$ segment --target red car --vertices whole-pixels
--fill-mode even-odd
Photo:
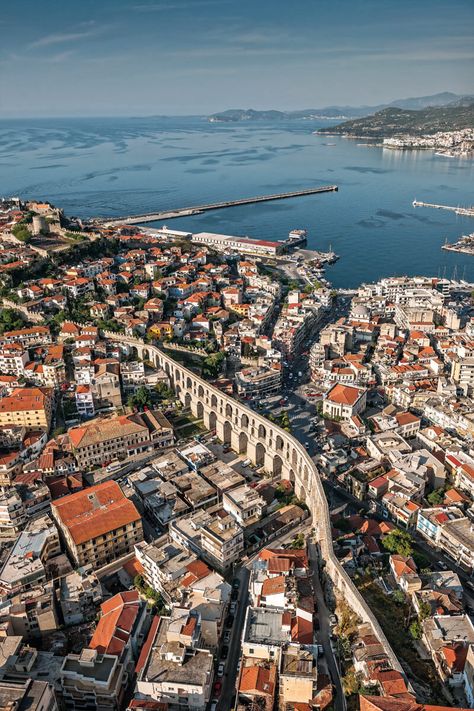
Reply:
[[[222,684],[220,681],[216,681],[214,684],[214,688],[213,690],[214,696],[219,697],[222,689]]]

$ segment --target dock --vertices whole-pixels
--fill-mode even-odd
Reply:
[[[337,185],[324,186],[309,188],[283,193],[251,197],[195,206],[179,208],[151,213],[136,215],[131,215],[115,218],[99,218],[94,221],[108,227],[138,224],[195,215],[209,211],[228,208],[236,206],[287,199],[322,193],[339,191]]]
[[[451,206],[429,203],[421,201],[417,201],[416,198],[413,202],[413,207],[426,207],[446,210],[454,212],[459,215],[474,217],[474,206],[468,207],[455,206]]]

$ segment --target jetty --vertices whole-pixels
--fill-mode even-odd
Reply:
[[[338,192],[338,185],[329,185],[327,186],[314,187],[283,193],[257,196],[194,206],[179,208],[143,214],[109,218],[97,218],[94,222],[102,224],[107,227],[112,227],[122,225],[127,225],[138,224],[199,214],[209,211],[228,208],[236,206],[293,198],[328,192]]]
[[[416,198],[413,202],[413,207],[426,207],[446,210],[454,212],[459,215],[474,217],[474,206],[468,207],[455,206],[451,206],[429,203],[421,201],[417,201]]]

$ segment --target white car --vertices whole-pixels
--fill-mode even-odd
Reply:
[[[225,665],[224,662],[221,662],[218,666],[217,673],[217,677],[223,677],[225,669]]]

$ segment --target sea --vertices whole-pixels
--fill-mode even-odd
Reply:
[[[285,239],[291,229],[307,229],[309,249],[333,250],[341,257],[325,274],[336,288],[350,288],[388,276],[421,274],[474,281],[474,257],[446,252],[440,247],[474,230],[474,219],[437,209],[412,207],[413,199],[447,205],[473,205],[474,160],[439,156],[430,151],[397,151],[365,144],[363,140],[313,134],[321,126],[334,125],[325,120],[298,120],[271,122],[209,123],[205,117],[156,117],[140,118],[62,118],[0,121],[0,195],[49,200],[69,214],[82,217],[127,215],[293,190],[336,183],[339,191],[273,202],[235,207],[168,221],[168,226],[192,232],[206,231],[271,240]]]

